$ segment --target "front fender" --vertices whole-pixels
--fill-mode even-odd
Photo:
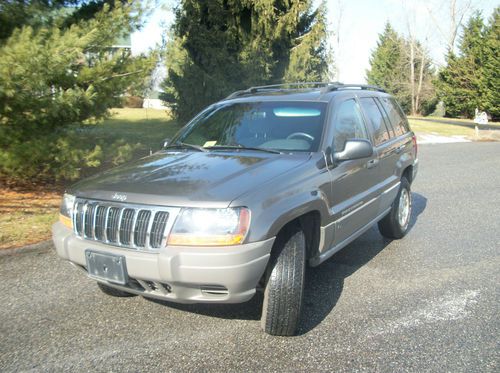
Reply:
[[[329,218],[328,205],[326,197],[319,189],[315,191],[303,192],[295,194],[290,194],[282,196],[272,196],[262,201],[259,207],[252,209],[252,221],[249,234],[247,238],[247,242],[259,241],[268,238],[275,237],[282,228],[289,222],[304,214],[314,211],[320,212],[321,225],[327,224]]]

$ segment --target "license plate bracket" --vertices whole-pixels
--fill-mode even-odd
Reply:
[[[122,285],[125,285],[128,281],[128,277],[126,267],[126,260],[123,255],[119,255],[99,252],[90,249],[86,249],[85,253],[88,275],[90,277],[99,280],[103,280]]]

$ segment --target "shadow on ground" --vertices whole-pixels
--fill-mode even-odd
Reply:
[[[393,240],[387,239],[380,235],[376,226],[375,226],[324,263],[315,268],[308,268],[302,316],[298,331],[298,335],[306,334],[320,324],[328,316],[335,306],[343,290],[344,280],[377,256]],[[239,304],[192,304],[186,305],[150,299],[147,300],[177,309],[213,317],[229,319],[260,320],[263,295],[259,293],[249,301]],[[413,201],[412,217],[409,230],[414,227],[420,214],[426,209],[427,199],[418,193],[412,193]]]

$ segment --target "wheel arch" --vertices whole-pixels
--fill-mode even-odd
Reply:
[[[406,178],[409,182],[411,185],[413,181],[413,165],[409,165],[405,168],[404,168],[401,176]]]
[[[315,209],[312,209],[308,211],[293,217],[281,224],[279,228],[275,227],[277,230],[275,235],[277,236],[287,231],[290,226],[296,226],[302,230],[305,236],[306,246],[306,258],[307,260],[317,255],[319,251],[319,246],[321,235],[320,229],[321,227],[321,214],[319,210]]]

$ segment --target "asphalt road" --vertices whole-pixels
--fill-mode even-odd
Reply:
[[[420,146],[421,169],[413,188],[414,207],[412,228],[405,240],[391,241],[382,238],[374,227],[323,265],[309,271],[304,316],[298,336],[286,338],[266,336],[259,328],[261,298],[257,297],[245,304],[232,306],[181,306],[151,301],[140,297],[117,299],[102,294],[94,283],[50,251],[0,257],[0,371],[141,371],[351,371],[476,372],[499,371],[500,309],[500,143],[467,143]]]

